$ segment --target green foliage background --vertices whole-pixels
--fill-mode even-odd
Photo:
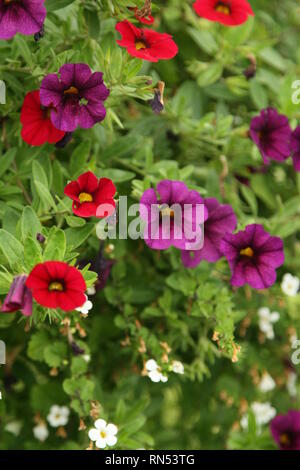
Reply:
[[[94,222],[72,217],[71,202],[63,194],[64,184],[88,169],[115,182],[119,195],[128,195],[136,203],[144,190],[162,179],[180,179],[207,197],[215,197],[232,205],[238,217],[240,229],[252,222],[262,223],[269,232],[284,239],[286,263],[278,272],[279,282],[267,291],[258,292],[245,288],[233,292],[226,260],[213,265],[203,262],[194,271],[183,268],[178,251],[153,252],[142,241],[117,240],[106,243],[106,256],[116,260],[107,287],[91,299],[95,305],[86,320],[77,313],[69,315],[74,340],[92,357],[88,364],[81,356],[74,356],[66,338],[60,331],[62,314],[36,307],[30,325],[18,314],[0,315],[0,338],[7,343],[8,364],[0,369],[0,387],[3,397],[0,403],[0,449],[86,449],[89,443],[87,433],[92,424],[91,401],[99,402],[102,417],[119,426],[117,449],[169,449],[275,448],[266,426],[260,433],[251,417],[248,431],[236,431],[246,403],[270,401],[279,413],[300,408],[299,394],[292,399],[286,390],[287,362],[291,357],[290,334],[300,330],[300,296],[288,298],[281,292],[280,281],[286,271],[300,276],[300,177],[293,169],[291,162],[271,165],[266,173],[251,173],[249,167],[259,168],[262,163],[260,154],[247,135],[251,117],[270,104],[286,115],[294,128],[300,117],[300,107],[292,103],[292,83],[300,77],[300,9],[298,0],[251,0],[256,15],[240,27],[228,28],[199,19],[192,10],[191,1],[175,0],[156,1],[152,11],[156,18],[155,29],[172,34],[180,49],[176,59],[152,64],[131,57],[116,44],[115,22],[131,16],[126,6],[142,6],[142,1],[120,0],[46,0],[47,14],[44,38],[35,44],[33,38],[17,35],[12,41],[0,41],[0,77],[7,85],[7,105],[1,105],[0,168],[0,265],[0,294],[4,297],[15,274],[29,271],[42,259],[59,259],[74,263],[76,258],[93,258],[100,249]],[[85,62],[95,71],[103,71],[105,84],[111,89],[105,121],[88,130],[76,130],[70,144],[61,151],[49,145],[31,149],[20,137],[20,110],[26,92],[38,88],[43,77],[67,62]],[[52,404],[69,405],[72,411],[65,437],[58,437],[51,428],[49,438],[42,444],[33,437],[34,416],[38,414],[45,419]],[[144,360],[155,358],[167,372],[173,358],[185,364],[184,377],[170,372],[167,384],[155,384],[141,374]],[[263,338],[258,327],[257,309],[263,306],[279,311],[282,317],[275,326],[276,338],[271,341]],[[159,116],[153,114],[148,102],[159,79],[166,82],[165,111]],[[259,391],[253,377],[255,371],[260,376],[265,370],[278,382],[275,390],[266,394]],[[247,81],[242,72],[249,66],[249,53],[257,58],[257,73],[254,79]],[[18,437],[7,431],[6,425],[18,420],[23,424]],[[35,233],[43,231],[48,241],[44,251],[35,240]],[[162,362],[165,343],[170,346],[169,363]],[[232,364],[235,344],[241,347],[237,362]],[[242,185],[235,176],[248,177],[250,186]],[[221,334],[219,345],[211,339],[215,330]],[[95,275],[85,272],[87,283],[93,285]],[[80,336],[76,323],[86,331],[86,337]],[[78,431],[80,417],[88,428]]]

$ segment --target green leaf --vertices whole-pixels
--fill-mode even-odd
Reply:
[[[68,349],[66,343],[61,341],[55,341],[55,342],[51,344],[44,349],[44,358],[49,367],[59,367],[67,357],[67,353]]]
[[[17,262],[22,260],[23,256],[23,247],[21,243],[12,235],[8,232],[0,228],[0,248],[2,251],[5,258],[6,258],[9,265],[12,266]]]
[[[94,230],[96,226],[92,223],[88,223],[83,226],[84,227],[73,228],[69,228],[65,230],[66,239],[67,241],[67,245],[73,249],[74,249],[82,245],[84,242],[91,234]]]
[[[42,226],[34,210],[30,206],[26,206],[23,210],[23,212],[21,218],[20,225],[22,237],[23,241],[28,236],[26,235],[30,235],[34,238],[36,237],[37,233],[40,233],[42,229]]]
[[[76,178],[80,173],[83,173],[83,169],[86,165],[86,163],[89,157],[91,146],[91,141],[86,140],[86,141],[81,142],[79,145],[73,152],[70,159],[70,174],[72,178]]]
[[[44,329],[33,334],[30,339],[28,345],[27,353],[30,358],[37,361],[43,362],[44,360],[44,350],[50,342],[50,338],[48,334]]]
[[[198,77],[197,82],[200,87],[205,87],[210,85],[216,82],[221,77],[223,72],[223,68],[222,64],[218,63],[214,63],[206,64],[203,63],[202,71],[200,71],[200,73]]]
[[[111,179],[114,183],[118,183],[128,181],[133,179],[136,175],[132,172],[119,169],[111,168],[113,169],[101,170],[100,175],[101,177],[105,177]]]
[[[64,8],[74,2],[76,0],[46,0],[45,3],[45,5],[47,12],[50,12],[58,10]]]
[[[30,272],[36,264],[43,262],[42,252],[41,247],[37,240],[32,238],[33,237],[28,237],[25,239],[24,248],[24,259],[26,267]]]
[[[16,155],[17,150],[16,148],[12,148],[10,149],[0,157],[0,177],[9,169]]]
[[[86,224],[86,220],[82,218],[74,216],[67,216],[66,219],[67,224],[71,227],[81,227],[85,225]]]
[[[56,229],[51,233],[47,239],[46,246],[44,252],[44,260],[56,260],[63,261],[66,250],[66,236],[64,231],[60,229]]]

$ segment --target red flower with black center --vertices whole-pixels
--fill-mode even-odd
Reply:
[[[23,126],[21,132],[21,136],[24,141],[30,145],[39,146],[47,143],[54,144],[61,140],[64,136],[65,132],[55,128],[50,119],[50,108],[43,107],[40,101],[39,90],[35,90],[28,93],[25,97],[21,111],[20,120]]]
[[[130,21],[125,20],[116,24],[116,30],[122,35],[122,39],[116,41],[120,46],[126,48],[128,53],[133,56],[152,62],[157,62],[161,59],[166,60],[173,58],[178,52],[178,47],[173,40],[171,35],[165,33],[161,33],[148,29],[142,29],[135,27]]]
[[[116,192],[116,187],[110,179],[106,178],[102,178],[98,179],[92,172],[89,171],[80,175],[77,180],[69,183],[64,190],[64,194],[73,200],[72,211],[78,216],[87,218],[94,216],[101,218],[109,216],[113,214],[115,209],[115,202],[113,198]],[[98,210],[99,206],[103,206],[103,211]],[[100,211],[103,215],[99,215]]]
[[[218,22],[225,25],[230,26],[236,26],[241,24],[247,21],[249,15],[254,16],[254,13],[250,5],[247,0],[197,0],[193,5],[196,12],[199,16],[207,19],[211,21]]]
[[[83,305],[86,299],[85,295],[86,285],[84,278],[78,269],[64,262],[58,261],[46,261],[35,266],[29,275],[26,281],[26,286],[30,289],[35,300],[41,305],[50,308],[59,308],[65,311],[71,311]]]

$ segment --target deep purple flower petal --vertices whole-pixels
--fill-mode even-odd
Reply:
[[[25,35],[33,35],[41,30],[46,16],[46,10],[44,6],[44,0],[22,0],[9,2],[7,3],[1,0],[0,5],[0,39],[10,39],[18,32]]]
[[[163,180],[158,183],[157,187],[157,191],[160,196],[160,202],[165,203],[171,206],[171,205],[175,203],[179,203],[185,200],[187,196],[189,191],[187,187],[184,183],[180,181]]]

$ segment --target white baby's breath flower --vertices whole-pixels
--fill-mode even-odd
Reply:
[[[264,374],[260,382],[258,387],[262,392],[266,393],[272,390],[276,387],[276,384],[272,377],[267,373],[264,373]]]
[[[161,369],[158,365],[156,361],[153,359],[151,359],[146,362],[145,366],[147,371],[147,374],[151,381],[156,383],[160,382],[164,383],[168,381],[168,377],[162,374]]]
[[[251,406],[251,408],[254,414],[257,425],[260,427],[268,423],[276,416],[276,409],[268,402],[263,403],[257,402],[253,402]],[[241,420],[240,422],[241,426],[244,430],[248,428],[248,416],[244,415]]]
[[[96,294],[96,289],[93,285],[92,287],[87,288],[87,295],[92,296]]]
[[[172,371],[175,373],[180,374],[184,374],[184,366],[181,361],[174,360],[172,363]]]
[[[285,294],[292,297],[296,296],[300,286],[300,282],[299,278],[289,273],[288,273],[283,276],[282,284],[281,282],[281,288],[284,294]]]
[[[33,428],[33,433],[35,438],[42,442],[43,442],[48,438],[49,434],[49,433],[48,429],[45,423],[40,423]]]
[[[287,382],[286,384],[288,392],[291,397],[293,397],[297,395],[297,390],[296,386],[297,378],[297,374],[294,372],[290,372],[288,375]]]
[[[90,309],[91,310],[93,306],[93,305],[91,301],[89,301],[87,296],[85,294],[86,299],[85,303],[80,307],[76,308],[76,310],[80,312],[84,315],[88,315]]]
[[[47,417],[49,424],[53,427],[65,426],[68,422],[69,418],[69,413],[70,413],[69,409],[65,406],[62,406],[55,405],[51,406],[50,411]]]
[[[5,431],[9,432],[16,436],[18,436],[20,433],[21,429],[23,425],[24,424],[20,421],[12,421],[8,423],[7,423],[4,429],[5,429]]]
[[[277,322],[280,318],[280,314],[277,312],[273,312],[271,313],[269,308],[265,307],[263,307],[258,310],[259,322],[259,327],[261,331],[265,334],[268,339],[274,339],[275,335],[274,333],[273,324]]]
[[[118,427],[113,424],[107,424],[106,420],[101,419],[97,419],[94,424],[94,428],[90,429],[88,434],[91,441],[95,442],[96,447],[102,449],[106,448],[108,446],[113,446],[117,443],[117,439],[116,435],[118,431]]]

